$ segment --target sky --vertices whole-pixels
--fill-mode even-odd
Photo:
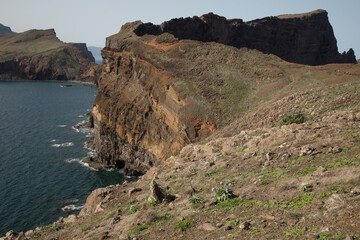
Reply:
[[[318,9],[325,9],[328,13],[329,19],[337,39],[339,52],[347,51],[352,47],[360,59],[360,29],[356,24],[360,10],[360,0],[238,0],[175,0],[139,0],[135,1],[109,0],[0,0],[0,23],[9,27],[16,32],[21,32],[31,29],[45,29],[54,28],[59,39],[65,42],[85,42],[89,46],[104,47],[106,37],[117,33],[124,23],[138,20],[158,24],[173,18],[199,16],[211,12],[229,19],[238,18],[248,21],[269,16],[276,16],[282,14],[304,13]]]

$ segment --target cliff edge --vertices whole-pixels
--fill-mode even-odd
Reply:
[[[87,49],[85,43],[64,43],[58,39],[54,30],[50,29],[48,30],[31,30],[21,33],[9,35],[4,35],[0,36],[0,79],[18,79],[41,80],[82,80],[86,79],[91,82],[95,82],[94,78],[88,77],[84,78],[82,75],[88,73],[90,68],[95,66],[93,55]]]

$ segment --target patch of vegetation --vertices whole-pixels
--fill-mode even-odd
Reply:
[[[49,231],[47,232],[52,232],[61,230],[64,226],[61,224],[53,223],[55,224],[50,224],[43,227],[43,229]]]
[[[334,240],[345,240],[346,239],[345,236],[340,233],[336,233],[334,236]]]
[[[85,232],[90,230],[91,229],[90,225],[89,227],[84,227],[82,228],[82,232]]]
[[[303,214],[301,213],[293,213],[289,215],[294,219],[297,219],[298,220],[302,218],[303,216]]]
[[[330,236],[331,238],[331,233],[323,232],[324,233],[320,233],[317,239],[322,240],[331,240]]]
[[[155,206],[157,203],[153,197],[149,198],[149,199],[147,204],[151,206]]]
[[[138,202],[137,199],[133,199],[129,201],[128,204],[129,205],[131,205]]]
[[[297,174],[300,175],[307,175],[309,173],[316,171],[318,167],[313,165],[312,166],[303,168],[303,169],[298,170]]]
[[[238,150],[238,152],[241,152],[246,151],[244,150],[248,148],[246,147],[248,146],[245,145],[241,146]]]
[[[188,229],[194,226],[194,222],[193,219],[186,219],[184,220],[179,222],[175,225],[174,229],[181,229],[182,231],[186,231]]]
[[[129,232],[127,233],[129,236],[133,236],[132,235],[140,232],[147,229],[151,226],[151,222],[150,221],[148,222],[143,225],[138,225]]]
[[[323,198],[328,197],[335,193],[339,193],[343,192],[343,189],[340,187],[334,187],[336,186],[329,188],[329,191],[324,193],[319,194],[319,198]]]
[[[258,184],[259,185],[266,185],[271,183],[272,182],[274,181],[269,179],[263,179],[265,180],[261,180]]]
[[[216,188],[214,186],[211,190],[216,192],[215,197],[216,201],[221,202],[225,201],[229,199],[235,198],[235,194],[234,194],[232,189],[231,188],[232,184],[230,183],[227,184],[221,181],[220,183],[220,187]]]
[[[217,209],[229,210],[234,211],[243,206],[243,203],[244,199],[240,198],[233,198],[225,201],[221,202],[218,204],[216,206]]]
[[[136,213],[140,208],[141,207],[137,204],[135,205],[131,205],[128,211],[128,215],[130,215]]]
[[[226,224],[233,227],[239,225],[241,220],[240,218],[235,218],[237,219],[230,220],[226,220]]]
[[[336,162],[332,163],[328,163],[326,166],[326,167],[331,168],[343,167],[348,166],[358,166],[360,165],[359,162],[354,161],[353,159],[349,159],[344,156],[340,157]]]
[[[315,199],[315,197],[314,193],[303,193],[305,194],[296,197],[292,199],[285,201],[281,206],[281,207],[286,208],[294,208],[294,209],[303,207],[307,205],[311,205],[313,200]]]
[[[189,175],[192,176],[196,175],[197,173],[197,169],[192,167],[190,168],[189,169]]]
[[[221,86],[220,92],[224,95],[225,99],[222,105],[226,111],[231,113],[231,115],[235,115],[243,111],[242,107],[244,105],[240,103],[242,102],[242,101],[246,96],[249,91],[249,87],[245,84],[239,79],[237,79],[231,75],[230,75],[226,84],[222,87]]]
[[[189,200],[189,201],[192,205],[195,208],[204,203],[204,201],[202,197],[200,195],[196,194],[194,195],[192,195]]]
[[[245,232],[252,235],[265,235],[266,233],[266,231],[262,228],[254,227],[252,228],[248,231]]]
[[[307,120],[304,115],[300,112],[298,113],[287,115],[281,120],[280,125],[280,126],[293,124],[294,123],[299,124],[303,123]]]
[[[221,171],[224,170],[224,167],[222,167],[215,169],[207,172],[206,174],[205,172],[205,177],[208,177],[212,176]]]
[[[354,142],[359,143],[360,141],[360,136],[358,136],[354,138]]]
[[[305,234],[306,230],[306,228],[298,228],[285,232],[286,239],[291,239],[299,237]]]

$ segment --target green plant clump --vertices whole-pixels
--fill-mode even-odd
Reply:
[[[140,209],[140,207],[137,203],[136,205],[131,205],[128,211],[128,215],[134,214],[136,212]]]
[[[203,198],[199,195],[197,194],[193,195],[192,195],[189,200],[189,201],[193,206],[196,205],[203,204],[204,202]]]
[[[222,181],[220,183],[220,187],[217,188],[213,187],[212,190],[213,191],[217,192],[216,193],[215,197],[216,201],[221,202],[225,201],[232,198],[235,198],[235,193],[234,195],[232,188],[231,190],[232,183],[227,183],[227,184]]]
[[[296,197],[285,202],[281,207],[286,208],[294,208],[294,209],[303,207],[307,205],[311,205],[313,200],[315,199],[315,197],[314,193],[310,192],[311,193],[305,193],[302,195]]]
[[[285,235],[287,239],[291,239],[296,238],[305,234],[306,228],[298,228],[285,232]]]
[[[186,219],[182,221],[177,223],[174,228],[177,229],[182,229],[180,230],[185,231],[190,228],[194,226],[194,221],[191,219]]]
[[[287,115],[281,120],[280,125],[280,126],[293,124],[294,123],[299,124],[303,123],[307,120],[303,114],[299,112],[300,113],[290,114],[292,115]]]

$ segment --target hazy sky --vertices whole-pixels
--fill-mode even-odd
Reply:
[[[117,0],[0,0],[0,23],[11,27],[13,31],[20,32],[32,29],[43,29],[54,28],[62,41],[69,42],[85,42],[90,46],[103,47],[107,36],[117,33],[124,23],[138,20],[159,24],[164,21],[177,17],[198,16],[210,12],[229,18],[240,18],[247,21],[268,16],[276,16],[282,14],[301,13],[323,8],[328,11],[330,21],[333,27],[335,35],[338,41],[338,47],[340,52],[353,48],[358,58],[360,58],[360,29],[357,24],[360,10],[360,0],[238,0],[208,0],[204,1],[186,0],[146,0],[128,1]]]

